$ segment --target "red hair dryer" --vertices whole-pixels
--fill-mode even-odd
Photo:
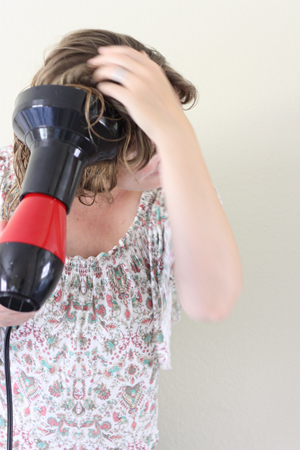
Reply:
[[[38,311],[53,292],[61,276],[66,256],[66,216],[70,209],[84,168],[98,161],[112,159],[117,153],[119,143],[122,138],[122,122],[113,108],[107,107],[105,113],[93,127],[96,134],[91,132],[87,125],[85,114],[87,92],[83,90],[68,86],[44,85],[27,89],[18,96],[13,115],[13,127],[16,135],[30,149],[30,157],[20,197],[20,203],[0,237],[0,304],[12,310],[23,312]],[[99,102],[92,96],[89,112],[91,122],[100,114]]]

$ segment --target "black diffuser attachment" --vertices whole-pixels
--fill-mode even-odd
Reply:
[[[110,160],[116,156],[119,144],[122,137],[122,121],[116,120],[117,114],[112,107],[107,108],[101,118],[93,127],[94,133],[89,130],[85,116],[86,100],[87,94],[84,90],[68,86],[52,85],[43,85],[30,88],[22,92],[17,98],[13,115],[13,127],[16,135],[29,149],[31,154],[22,189],[20,200],[28,193],[38,192],[57,198],[65,204],[68,213],[75,194],[83,170],[86,166],[102,160]],[[90,105],[89,116],[92,123],[99,114],[100,104],[94,101]]]

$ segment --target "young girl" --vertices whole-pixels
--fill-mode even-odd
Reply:
[[[50,54],[33,80],[32,85],[51,84],[75,85],[92,93],[117,109],[124,121],[126,129],[126,141],[122,143],[114,160],[101,162],[85,169],[67,221],[67,254],[63,274],[54,293],[37,313],[19,313],[0,306],[1,345],[0,360],[0,449],[6,446],[6,402],[3,360],[3,345],[5,326],[20,325],[10,337],[14,425],[14,448],[27,450],[32,449],[99,450],[105,449],[150,450],[158,444],[157,413],[158,369],[170,369],[170,343],[171,323],[178,320],[181,306],[193,320],[219,321],[228,314],[240,292],[242,281],[240,258],[233,235],[205,165],[195,133],[181,106],[196,101],[197,92],[193,85],[172,69],[161,54],[128,36],[101,30],[80,30],[66,36]],[[29,158],[29,150],[15,136],[14,147],[2,148],[0,163],[2,178],[2,229],[15,209]]]

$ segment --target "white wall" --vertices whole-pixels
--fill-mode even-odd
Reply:
[[[151,0],[106,1],[100,0],[80,1],[0,0],[1,85],[0,136],[1,146],[12,141],[11,117],[14,101],[19,91],[26,86],[41,63],[44,50],[56,42],[67,32],[80,28],[101,28],[129,34],[164,53],[173,66],[196,85],[200,92],[200,101],[196,109],[187,113],[197,133],[212,178],[220,193],[240,249],[244,270],[244,292],[231,316],[220,324],[194,323],[183,314],[181,322],[172,329],[173,370],[160,373],[160,450],[300,450],[299,301],[299,135],[298,131],[299,105],[299,13],[297,0],[227,0]]]

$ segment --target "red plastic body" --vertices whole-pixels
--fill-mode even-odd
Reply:
[[[28,194],[23,198],[6,227],[0,236],[0,243],[11,242],[19,242],[33,245],[49,251],[56,255],[64,264],[66,255],[66,208],[64,204],[55,198],[42,194],[32,193],[34,194]]]

